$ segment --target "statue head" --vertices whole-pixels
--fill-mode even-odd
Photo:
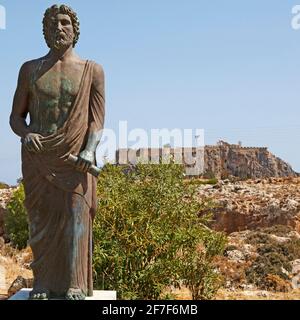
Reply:
[[[43,33],[47,44],[50,49],[56,48],[57,49],[68,46],[72,45],[74,47],[78,40],[80,32],[79,27],[79,21],[76,13],[69,6],[63,5],[53,5],[45,11],[43,22]]]

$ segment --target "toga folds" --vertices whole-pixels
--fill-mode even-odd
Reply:
[[[86,61],[78,93],[68,117],[62,127],[55,133],[42,138],[41,142],[45,150],[41,153],[30,153],[22,146],[22,168],[25,193],[25,204],[28,214],[30,230],[30,238],[29,243],[33,252],[33,261],[31,265],[34,276],[34,289],[48,289],[52,295],[56,296],[64,295],[69,288],[81,289],[87,295],[92,296],[92,223],[96,210],[96,178],[90,174],[77,171],[66,161],[70,153],[77,155],[84,149],[87,141],[89,125],[94,122],[97,132],[103,128],[104,116],[104,92],[99,92],[92,82],[94,62]]]

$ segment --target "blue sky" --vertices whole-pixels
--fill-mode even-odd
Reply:
[[[102,64],[106,75],[106,116],[105,127],[118,130],[119,121],[127,120],[129,129],[140,128],[147,130],[154,128],[203,128],[205,132],[205,144],[214,144],[219,138],[234,144],[241,140],[244,146],[267,146],[269,150],[292,165],[295,170],[300,171],[300,153],[299,149],[300,127],[300,30],[296,31],[291,27],[292,7],[300,4],[300,0],[254,0],[250,1],[230,0],[207,1],[195,0],[158,0],[146,1],[142,0],[78,1],[65,1],[77,12],[81,23],[81,35],[76,50],[79,55]],[[6,8],[6,30],[0,30],[0,102],[0,180],[12,184],[21,176],[20,145],[18,137],[11,132],[8,121],[19,68],[23,62],[43,55],[48,51],[43,38],[41,21],[45,10],[54,1],[32,1],[0,0],[0,4]]]

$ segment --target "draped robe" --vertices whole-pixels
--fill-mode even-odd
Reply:
[[[81,289],[86,295],[91,296],[93,291],[92,284],[92,223],[96,210],[96,178],[90,174],[77,171],[66,161],[70,153],[77,155],[84,149],[87,141],[89,124],[94,121],[97,131],[103,129],[104,115],[104,92],[100,92],[92,83],[94,62],[86,61],[78,92],[68,117],[62,127],[51,135],[41,138],[41,142],[45,150],[41,153],[30,153],[22,146],[22,168],[25,191],[25,205],[28,213],[30,232],[29,244],[32,249],[34,259],[31,265],[34,276],[34,288],[39,290],[48,289],[52,296],[63,296],[69,288]],[[63,139],[63,144],[57,144]],[[38,104],[33,106],[38,109]]]

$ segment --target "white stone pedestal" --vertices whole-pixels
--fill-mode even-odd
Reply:
[[[93,292],[93,296],[91,297],[86,297],[85,301],[86,300],[116,300],[116,291],[100,290],[94,290]],[[23,288],[14,295],[9,298],[8,300],[28,300],[29,296],[29,294],[32,289],[28,288]]]

